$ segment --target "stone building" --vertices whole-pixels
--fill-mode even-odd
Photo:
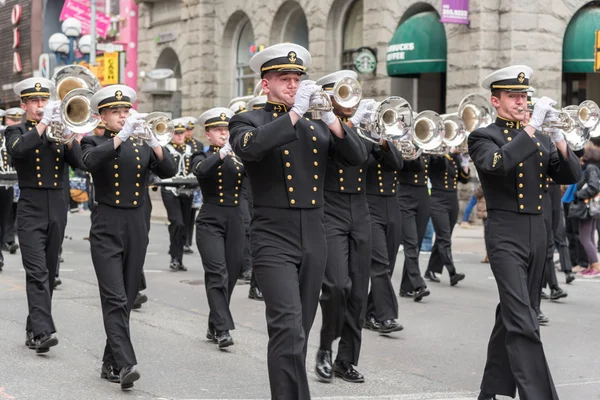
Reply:
[[[535,97],[547,95],[566,105],[592,99],[600,103],[600,74],[594,73],[595,48],[599,46],[596,30],[600,30],[600,2],[585,0],[533,0],[528,2],[509,0],[470,0],[468,25],[439,23],[443,0],[419,1],[409,0],[278,0],[267,2],[252,0],[139,0],[139,111],[161,110],[173,112],[173,118],[182,115],[198,116],[205,109],[215,106],[226,106],[231,98],[251,93],[256,79],[247,65],[252,53],[265,46],[281,42],[295,42],[308,48],[314,58],[309,72],[312,79],[341,68],[354,68],[358,48],[376,55],[375,71],[369,72],[370,57],[363,58],[367,71],[360,75],[366,97],[381,99],[392,94],[406,98],[418,110],[431,109],[441,113],[455,111],[461,99],[470,92],[486,93],[479,87],[483,77],[495,69],[512,64],[527,64],[535,70],[532,83],[537,90]],[[165,76],[163,68],[174,72]]]

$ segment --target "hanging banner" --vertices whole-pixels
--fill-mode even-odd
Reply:
[[[469,24],[468,12],[469,10],[469,0],[442,0],[442,10],[440,22],[444,23],[455,24]]]
[[[104,53],[103,60],[104,67],[103,76],[103,85],[119,84],[119,55],[118,51],[113,53]]]
[[[594,69],[596,73],[600,73],[600,30],[596,30],[595,50],[595,67]]]
[[[60,15],[59,20],[63,21],[68,18],[74,18],[78,20],[82,23],[82,34],[89,34],[91,21],[90,20],[91,10],[89,5],[89,1],[79,0],[66,0],[64,4]],[[110,26],[110,17],[104,13],[96,12],[96,32],[98,36],[105,37],[107,36]]]

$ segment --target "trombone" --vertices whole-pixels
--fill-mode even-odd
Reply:
[[[362,88],[360,82],[357,80],[349,77],[345,77],[336,82],[334,86],[330,91],[322,89],[322,88],[313,94],[313,98],[309,107],[308,112],[312,113],[313,119],[320,119],[323,112],[328,112],[333,110],[333,102],[330,97],[331,95],[334,101],[338,103],[341,107],[348,108],[356,107],[359,103],[362,97]],[[308,81],[314,84],[314,81]]]
[[[136,140],[137,144],[141,145],[144,141],[152,139],[152,137],[156,137],[160,145],[164,146],[170,142],[174,134],[174,125],[168,114],[160,112],[152,112],[145,117],[142,126],[144,130],[140,133],[135,133],[131,135],[131,140]]]
[[[85,133],[94,129],[100,122],[98,114],[93,111],[90,105],[91,98],[96,91],[100,89],[100,84],[98,78],[88,69],[82,66],[76,65],[70,65],[56,71],[52,79],[55,86],[51,96],[55,100],[60,100],[61,102],[58,108],[62,119],[62,123],[56,122],[51,122],[46,131],[46,135],[49,140],[62,144],[67,144],[73,141],[79,133]]]

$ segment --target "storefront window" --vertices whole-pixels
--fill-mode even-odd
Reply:
[[[363,45],[363,0],[357,0],[352,5],[348,11],[343,30],[343,41],[342,64],[342,69],[354,69],[353,55],[355,51]]]
[[[254,87],[254,74],[248,65],[251,57],[250,49],[254,41],[254,36],[252,27],[250,21],[246,21],[239,35],[237,44],[236,67],[236,96],[244,96],[252,94]]]

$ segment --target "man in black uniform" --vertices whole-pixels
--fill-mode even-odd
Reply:
[[[367,172],[373,163],[391,164],[391,170],[399,166],[400,153],[394,148],[390,148],[385,140],[381,146],[365,141],[366,148],[370,156],[367,162],[360,166],[347,167],[334,158],[328,159],[325,177],[324,207],[326,236],[327,240],[327,261],[320,302],[322,311],[322,323],[319,349],[317,353],[315,372],[320,379],[326,382],[332,382],[334,374],[349,382],[364,382],[364,376],[354,368],[358,363],[361,344],[361,337],[366,307],[371,261],[371,221],[366,194],[374,190],[380,193],[376,182],[368,186]],[[363,100],[357,110],[340,106],[331,96],[334,112],[344,124],[351,128],[358,125],[365,115],[368,105],[374,100]],[[315,82],[327,91],[333,89],[335,83],[344,78],[358,79],[356,72],[344,70],[327,75]],[[332,364],[332,342],[340,337],[336,361]],[[395,299],[394,291],[388,278],[391,296]],[[387,255],[385,240],[380,244]],[[388,277],[388,264],[382,267]]]
[[[397,196],[401,214],[402,241],[404,246],[404,262],[399,297],[412,297],[415,302],[421,301],[423,297],[429,296],[430,292],[420,273],[419,264],[419,255],[430,215],[430,194],[427,186],[429,171],[430,155],[422,154],[419,158],[412,160],[404,160],[403,166],[399,174]]]
[[[12,208],[14,196],[13,185],[7,185],[5,186],[0,186],[0,244],[4,243],[9,229],[10,215]],[[0,171],[7,174],[12,172],[11,163],[8,154],[4,132],[7,127],[2,124],[3,119],[6,114],[5,110],[0,110],[0,164]],[[2,249],[0,249],[0,270],[1,272],[4,265],[4,257],[2,253]],[[5,178],[1,174],[0,177]]]
[[[185,236],[184,253],[188,254],[192,254],[193,252],[192,246],[196,215],[199,209],[193,207],[193,200],[189,206],[189,212],[185,210],[185,214],[189,215],[189,219],[185,220]],[[194,138],[194,133],[195,125],[197,122],[196,118],[192,117],[185,117],[180,120],[185,121],[186,130],[185,131],[185,144],[191,147],[192,154],[196,153],[203,150],[204,146],[202,142]]]
[[[559,400],[548,366],[539,334],[539,326],[533,305],[540,292],[547,247],[546,230],[542,209],[545,179],[547,174],[560,184],[576,183],[582,175],[578,159],[568,147],[560,130],[548,137],[539,131],[548,114],[552,117],[555,101],[542,97],[535,106],[529,125],[523,127],[522,122],[526,116],[526,94],[532,69],[523,65],[516,65],[496,71],[485,78],[482,86],[492,92],[491,103],[497,109],[498,117],[494,124],[471,132],[468,141],[470,155],[477,169],[487,203],[486,242],[490,264],[498,286],[500,301],[496,311],[496,320],[490,340],[479,400],[495,399],[496,394],[515,397],[517,388],[521,399]]]
[[[15,93],[21,96],[22,107],[26,112],[27,120],[23,123],[8,127],[5,133],[8,150],[18,175],[20,191],[17,220],[19,240],[21,247],[22,260],[26,273],[26,286],[29,310],[26,329],[26,345],[38,353],[46,353],[49,348],[58,344],[55,327],[51,313],[51,302],[60,248],[62,244],[66,222],[63,172],[67,163],[75,167],[81,167],[81,150],[76,140],[66,145],[50,141],[45,134],[47,126],[52,122],[62,123],[58,109],[60,102],[47,102],[54,86],[51,81],[41,78],[29,78],[18,83],[14,89]]]
[[[196,224],[196,238],[205,273],[205,285],[210,311],[207,338],[218,344],[219,349],[234,345],[229,331],[235,328],[229,305],[231,296],[244,262],[245,235],[242,211],[240,205],[242,186],[244,178],[244,164],[232,153],[229,141],[229,120],[235,114],[227,108],[213,108],[200,115],[199,121],[206,131],[206,136],[210,143],[208,151],[195,154],[192,161],[192,170],[197,177],[202,191],[204,200]]]
[[[321,88],[308,81],[300,82],[301,76],[310,64],[311,58],[307,50],[297,44],[277,44],[257,53],[250,61],[250,68],[261,75],[263,89],[269,101],[263,110],[251,111],[235,115],[230,122],[231,142],[234,152],[243,160],[251,182],[254,205],[251,238],[254,271],[265,300],[269,336],[268,365],[272,399],[311,399],[305,365],[308,337],[316,313],[327,256],[325,231],[323,223],[323,193],[326,165],[329,155],[344,160],[344,165],[361,165],[366,159],[366,150],[355,132],[341,123],[331,111],[323,113],[320,121],[304,117],[308,112],[311,99]]]
[[[464,156],[454,153],[449,153],[443,156],[432,156],[430,177],[431,185],[431,217],[435,233],[435,240],[424,278],[434,282],[441,282],[435,274],[442,273],[444,265],[448,270],[450,281],[450,285],[454,286],[466,276],[462,273],[458,273],[454,265],[452,254],[452,234],[458,218],[459,204],[457,190],[457,182],[467,183],[469,179],[468,156]]]
[[[170,266],[171,270],[176,271],[187,271],[182,260],[186,244],[186,240],[189,235],[187,228],[188,223],[191,218],[192,206],[192,195],[191,190],[174,187],[163,186],[161,189],[161,196],[168,215],[170,243],[169,252],[171,257]],[[192,146],[185,143],[185,137],[186,127],[181,119],[173,121],[175,133],[170,143],[164,147],[170,152],[178,166],[178,175],[186,176],[191,172],[190,165],[190,161],[193,154]]]
[[[13,196],[13,201],[8,210],[6,225],[7,229],[2,244],[2,250],[7,251],[11,254],[15,254],[19,247],[15,240],[16,236],[16,222],[18,191],[18,183],[12,186]],[[6,127],[20,124],[23,118],[24,110],[18,107],[14,107],[7,110],[4,118]],[[2,136],[5,137],[5,132]]]
[[[139,288],[148,242],[148,231],[143,204],[145,199],[143,192],[148,173],[152,171],[162,178],[167,178],[176,174],[176,164],[169,152],[163,149],[155,137],[140,144],[134,137],[143,132],[144,114],[129,115],[129,110],[136,99],[135,90],[123,85],[112,85],[104,88],[95,93],[91,100],[91,108],[99,114],[106,126],[105,136],[89,136],[82,139],[83,163],[93,177],[98,205],[93,217],[90,233],[91,254],[94,267],[97,276],[107,340],[104,352],[101,378],[120,383],[122,389],[129,389],[140,376],[136,366],[137,362],[130,336],[129,317]]]

